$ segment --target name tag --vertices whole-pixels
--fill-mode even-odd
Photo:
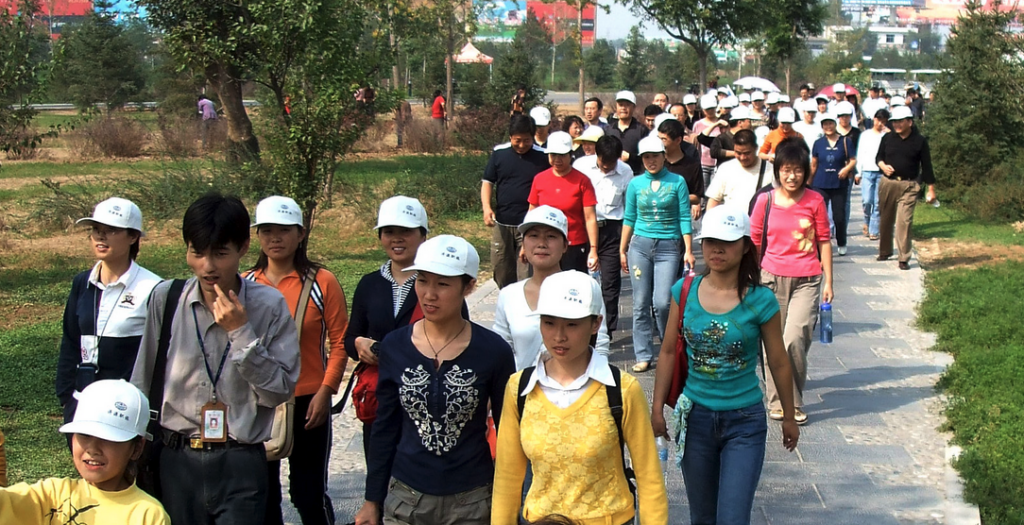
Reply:
[[[204,443],[211,442],[226,442],[228,434],[226,414],[227,410],[227,406],[220,401],[216,401],[205,404],[201,409],[203,423],[202,440]]]
[[[98,356],[98,349],[99,337],[92,335],[82,335],[80,342],[81,362],[85,364],[97,364]]]

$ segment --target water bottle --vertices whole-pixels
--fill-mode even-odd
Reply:
[[[669,452],[667,440],[663,437],[659,436],[656,440],[656,444],[659,458],[664,473],[668,473],[668,466]]]
[[[822,303],[820,309],[819,324],[820,322],[820,342],[827,344],[833,342],[833,321],[832,308],[830,303]]]

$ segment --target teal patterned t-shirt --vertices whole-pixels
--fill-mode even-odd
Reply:
[[[752,287],[741,302],[730,312],[723,314],[710,314],[700,304],[698,291],[704,276],[697,276],[693,280],[684,311],[683,333],[686,341],[689,360],[689,374],[683,393],[694,402],[715,411],[735,410],[761,402],[762,395],[756,370],[761,325],[771,319],[779,310],[777,299],[771,290],[763,286]],[[679,302],[683,281],[679,280],[672,288],[672,296]]]

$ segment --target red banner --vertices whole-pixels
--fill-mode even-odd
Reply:
[[[571,38],[572,32],[578,21],[579,11],[577,7],[569,5],[563,1],[549,3],[540,1],[531,0],[527,1],[527,9],[534,14],[554,38],[555,42],[561,42],[567,38]],[[594,42],[596,26],[596,9],[593,3],[583,8],[582,19],[582,38],[584,47],[591,47]]]

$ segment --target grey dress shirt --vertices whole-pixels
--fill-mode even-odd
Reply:
[[[229,333],[215,323],[213,313],[205,306],[196,278],[191,278],[186,282],[174,319],[168,351],[163,402],[159,408],[161,427],[190,437],[201,434],[201,407],[213,399],[213,385],[205,366],[193,316],[194,309],[210,369],[215,374],[229,342],[228,356],[217,386],[217,399],[226,404],[229,437],[243,444],[260,444],[270,438],[275,408],[293,395],[300,370],[299,344],[294,322],[284,297],[274,288],[242,279],[239,300],[246,309],[249,323]],[[145,393],[149,393],[170,281],[164,281],[155,288],[149,302],[148,316],[131,381]]]

